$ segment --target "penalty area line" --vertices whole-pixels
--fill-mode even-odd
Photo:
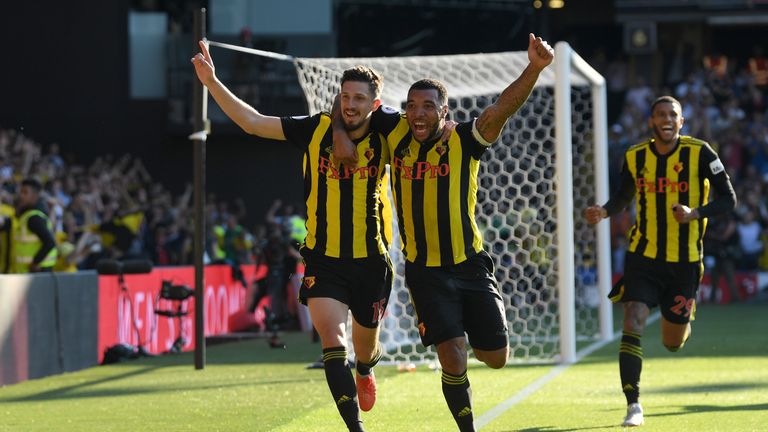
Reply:
[[[522,389],[516,394],[485,412],[479,417],[474,422],[476,429],[480,429],[487,425],[517,404],[521,402],[533,394],[549,382],[558,376],[571,366],[578,363],[585,357],[589,355],[608,344],[613,342],[621,336],[621,332],[616,332],[611,339],[595,342],[577,353],[576,360],[573,364],[561,365],[557,365],[545,375],[539,378]],[[655,322],[661,315],[657,312],[647,318],[646,325]]]

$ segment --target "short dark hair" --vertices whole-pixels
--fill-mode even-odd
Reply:
[[[652,114],[656,106],[661,103],[669,103],[676,104],[681,110],[682,112],[682,104],[674,97],[667,95],[666,95],[656,98],[651,105],[650,113]]]
[[[39,193],[42,189],[42,185],[40,181],[34,178],[26,178],[21,181],[21,186],[26,186],[31,188],[37,193]]]
[[[373,69],[366,66],[358,65],[343,72],[341,80],[341,85],[348,81],[351,81],[368,83],[371,93],[375,99],[381,98],[380,97],[383,86],[383,78]]]
[[[412,90],[428,90],[433,89],[438,92],[438,102],[441,106],[446,105],[447,101],[447,90],[445,86],[439,81],[435,79],[428,78],[419,80],[412,84],[408,91],[409,95]]]

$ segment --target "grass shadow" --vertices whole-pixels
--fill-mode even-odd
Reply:
[[[724,412],[749,411],[764,411],[768,410],[768,403],[761,403],[759,404],[727,406],[709,405],[685,405],[679,406],[682,410],[682,412],[678,411],[665,413],[659,413],[645,414],[645,417],[660,417],[699,413]]]
[[[744,382],[740,383],[720,383],[708,385],[691,385],[671,387],[667,388],[646,390],[646,393],[665,393],[678,394],[701,393],[712,393],[727,392],[765,388],[768,387],[768,383]]]
[[[501,432],[566,432],[571,431],[594,430],[610,428],[618,427],[618,424],[609,424],[611,425],[594,426],[579,428],[561,428],[550,426],[537,427],[531,428],[511,430],[506,430]]]
[[[90,380],[80,383],[57,388],[25,396],[19,397],[4,398],[0,397],[0,401],[7,402],[38,401],[57,399],[62,399],[71,398],[70,394],[74,391],[84,388],[138,376],[150,372],[159,368],[159,366],[153,365],[149,365],[139,369],[107,376],[101,378]]]
[[[258,382],[250,381],[236,383],[218,384],[194,385],[188,386],[178,385],[166,388],[162,388],[146,386],[142,387],[118,387],[100,390],[82,391],[76,393],[72,391],[91,385],[99,384],[111,380],[99,380],[80,385],[66,387],[54,390],[17,397],[0,398],[3,403],[26,402],[43,402],[57,400],[87,399],[108,397],[159,394],[165,393],[176,394],[180,391],[195,391],[216,390],[241,387],[253,387],[286,384],[307,383],[307,378],[295,378],[291,379],[278,379]],[[118,379],[128,378],[127,374],[113,378]]]

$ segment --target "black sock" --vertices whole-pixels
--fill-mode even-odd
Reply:
[[[622,339],[619,352],[619,361],[621,382],[622,388],[628,404],[637,403],[639,398],[639,384],[642,367],[643,354],[641,344],[641,334],[624,331],[622,335]]]
[[[365,376],[370,374],[372,368],[378,363],[382,356],[383,350],[380,344],[377,344],[376,350],[377,350],[372,359],[367,363],[362,362],[358,359],[356,363],[356,370],[361,376]]]
[[[357,432],[363,431],[359,408],[355,382],[348,365],[347,360],[347,353],[344,346],[323,349],[323,358],[326,380],[338,410],[349,430]]]
[[[471,392],[470,384],[467,377],[466,371],[460,375],[453,375],[443,371],[442,374],[442,390],[449,408],[461,432],[474,432]]]

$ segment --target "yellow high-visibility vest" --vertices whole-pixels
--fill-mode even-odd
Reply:
[[[36,215],[43,217],[49,229],[52,230],[52,224],[46,214],[36,209],[26,210],[19,218],[15,225],[13,242],[14,244],[14,260],[13,264],[15,273],[28,273],[31,264],[35,256],[42,246],[42,242],[38,236],[28,230],[28,222],[29,218]],[[54,246],[39,265],[42,268],[51,268],[55,265],[57,256],[57,251]]]

